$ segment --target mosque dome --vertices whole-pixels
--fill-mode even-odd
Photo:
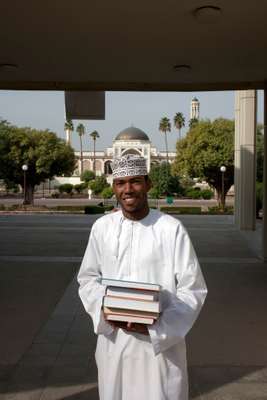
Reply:
[[[148,141],[150,140],[146,133],[140,129],[133,127],[128,127],[120,132],[116,137],[115,140],[123,140],[127,141],[132,140],[144,141]]]

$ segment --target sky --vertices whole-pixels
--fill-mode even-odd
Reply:
[[[143,130],[149,137],[153,145],[160,150],[165,150],[164,135],[158,130],[159,122],[162,117],[168,117],[172,124],[172,130],[168,135],[169,151],[175,151],[175,144],[178,137],[178,132],[173,126],[174,115],[178,112],[183,112],[187,125],[182,130],[182,137],[187,133],[190,114],[190,104],[193,97],[197,97],[200,102],[200,119],[208,118],[212,120],[219,117],[234,119],[234,91],[221,91],[219,92],[106,92],[106,115],[104,121],[89,120],[73,120],[75,128],[80,122],[84,124],[86,129],[86,134],[83,139],[84,149],[92,151],[93,147],[92,140],[89,135],[92,131],[97,130],[100,136],[96,143],[96,150],[102,150],[111,146],[113,140],[120,131],[130,126],[134,126]],[[7,120],[11,123],[20,127],[26,126],[38,129],[48,129],[54,132],[61,138],[65,138],[64,126],[65,118],[64,92],[38,91],[0,91],[0,118]],[[258,91],[258,122],[263,122],[263,91]],[[73,132],[72,146],[79,151],[78,134]]]

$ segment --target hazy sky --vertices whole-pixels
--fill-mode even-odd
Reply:
[[[182,136],[187,132],[190,112],[190,102],[195,95],[200,100],[200,118],[207,118],[214,119],[218,117],[234,119],[234,91],[225,91],[223,92],[106,92],[106,117],[104,121],[74,121],[75,127],[81,122],[85,125],[87,134],[97,129],[101,138],[95,144],[98,151],[112,145],[112,141],[120,131],[132,125],[145,131],[154,145],[160,150],[164,149],[164,138],[162,133],[158,131],[159,122],[162,117],[169,117],[172,123],[175,113],[182,112],[186,120],[186,126],[182,131]],[[65,115],[64,92],[26,91],[0,91],[0,117],[18,126],[28,126],[39,129],[49,129],[57,133],[59,137],[65,138],[64,127]],[[258,92],[258,123],[263,121],[263,92]],[[178,132],[174,127],[168,136],[170,150],[174,150]],[[83,139],[85,150],[92,150],[92,141],[88,134]],[[73,132],[72,144],[78,151],[79,145],[77,132]]]

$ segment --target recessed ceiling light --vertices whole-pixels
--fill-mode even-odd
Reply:
[[[191,66],[187,64],[177,64],[179,65],[174,65],[173,69],[178,72],[187,72],[191,70]]]
[[[198,22],[203,23],[215,23],[221,17],[222,13],[222,11],[220,7],[210,5],[206,5],[195,9],[193,13]]]
[[[0,70],[3,71],[11,72],[17,69],[18,67],[18,65],[13,63],[0,63]]]

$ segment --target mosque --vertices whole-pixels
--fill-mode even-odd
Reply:
[[[106,175],[107,177],[112,174],[111,167],[110,165],[114,157],[119,157],[128,154],[134,154],[143,156],[146,159],[148,171],[150,170],[152,164],[159,164],[167,160],[167,156],[166,151],[158,151],[156,147],[153,146],[151,141],[146,133],[141,129],[131,126],[119,132],[113,141],[113,145],[102,151],[95,151],[95,169],[96,175]],[[94,153],[86,151],[83,154],[83,171],[88,170],[94,170]],[[73,174],[77,176],[80,175],[81,167],[80,152],[74,152],[77,159],[77,168]],[[176,154],[175,152],[168,152],[169,161],[173,162]]]
[[[111,178],[112,171],[110,165],[114,157],[119,157],[128,154],[135,154],[143,156],[146,159],[148,171],[150,171],[151,165],[156,164],[160,164],[167,161],[167,155],[166,151],[158,151],[156,147],[152,143],[147,133],[136,127],[132,126],[123,130],[117,134],[113,141],[112,147],[109,147],[102,151],[95,151],[95,158],[93,152],[85,151],[83,153],[83,171],[88,170],[95,170],[97,176],[104,174],[107,178]],[[190,118],[195,118],[199,119],[199,114],[200,104],[197,98],[194,97],[191,102],[190,114]],[[80,152],[76,151],[75,154],[77,161],[77,166],[73,176],[77,179],[81,173],[81,165]],[[169,151],[168,154],[169,162],[173,162],[177,153]],[[66,141],[71,144],[71,137],[70,132],[66,132]],[[94,161],[95,160],[95,167],[94,165]]]

